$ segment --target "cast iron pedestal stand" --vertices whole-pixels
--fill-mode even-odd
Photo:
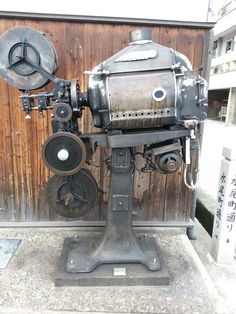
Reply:
[[[150,278],[159,273],[163,276],[163,270],[165,279],[162,284],[168,284],[168,275],[166,270],[161,269],[162,266],[158,254],[158,250],[155,239],[148,235],[136,236],[132,228],[132,211],[131,207],[134,164],[132,158],[130,148],[114,148],[112,151],[112,157],[110,167],[111,174],[108,207],[108,213],[105,230],[99,238],[89,237],[80,237],[76,239],[65,239],[61,257],[59,263],[59,272],[56,281],[57,285],[69,285],[73,282],[77,285],[87,285],[82,283],[86,277],[92,278],[94,273],[99,272],[99,268],[105,270],[106,267],[110,268],[114,266],[121,268],[125,265],[130,269],[137,263]],[[110,285],[107,281],[105,285]],[[127,277],[124,275],[126,280],[127,285]],[[77,278],[77,282],[73,281]]]

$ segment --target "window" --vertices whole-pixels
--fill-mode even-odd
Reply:
[[[217,66],[214,68],[214,74],[217,74],[219,69]]]
[[[233,43],[232,39],[227,41],[226,40],[226,44],[225,53],[226,53],[233,50]]]
[[[213,42],[213,47],[212,56],[215,57],[216,57],[216,55],[218,44],[218,40],[217,40]]]

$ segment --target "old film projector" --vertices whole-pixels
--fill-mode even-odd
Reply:
[[[42,148],[42,157],[45,164],[54,174],[49,180],[46,187],[46,198],[50,207],[64,217],[76,218],[86,214],[95,204],[99,191],[96,181],[91,172],[84,168],[85,163],[89,162],[98,146],[110,149],[111,155],[107,162],[107,166],[111,173],[106,226],[100,237],[83,237],[76,240],[66,239],[64,245],[64,272],[73,276],[77,274],[90,274],[102,265],[121,264],[135,265],[139,264],[151,273],[157,273],[162,267],[155,239],[150,235],[135,236],[132,226],[132,187],[135,157],[133,151],[134,147],[143,145],[142,156],[146,162],[142,171],[148,173],[154,171],[171,174],[178,170],[183,161],[187,167],[190,163],[190,144],[194,139],[196,126],[207,117],[207,85],[204,79],[194,71],[187,57],[176,51],[152,42],[150,30],[144,28],[132,31],[130,35],[130,44],[91,70],[86,72],[89,76],[87,91],[81,92],[78,80],[67,80],[59,78],[54,75],[57,69],[57,54],[52,44],[45,35],[29,27],[14,27],[0,36],[0,75],[11,85],[22,91],[20,98],[25,117],[30,118],[31,110],[37,110],[43,118],[45,110],[51,110],[53,134],[46,140]],[[84,107],[90,108],[94,126],[100,129],[98,133],[82,134],[77,123],[82,116]],[[51,92],[43,91],[30,92],[46,86],[50,81],[54,84]]]

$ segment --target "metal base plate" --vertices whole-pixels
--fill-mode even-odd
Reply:
[[[160,260],[161,266],[160,270],[156,271],[151,271],[141,264],[136,263],[124,264],[103,264],[97,267],[94,271],[87,273],[70,273],[66,271],[66,267],[68,255],[68,251],[71,246],[72,241],[74,244],[75,238],[65,238],[61,254],[58,265],[58,269],[56,274],[55,283],[56,286],[148,286],[169,285],[169,275],[165,263],[161,256],[160,251],[157,246],[158,255]],[[94,237],[83,237],[83,242],[88,240],[88,246],[91,241],[94,241]]]

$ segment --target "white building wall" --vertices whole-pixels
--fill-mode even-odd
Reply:
[[[229,2],[233,11],[228,12],[223,16],[219,18],[213,30],[214,32],[214,41],[217,41],[217,48],[215,52],[215,56],[212,58],[211,67],[211,73],[209,85],[209,89],[212,90],[227,88],[236,87],[236,1]],[[232,41],[231,49],[226,52],[226,46],[228,41]]]
[[[228,89],[232,87],[236,87],[236,82],[235,73],[233,72],[226,72],[228,73],[223,73],[212,75],[211,74],[209,85],[209,90]]]
[[[231,123],[233,122],[236,123],[236,88],[231,88],[230,90],[228,102],[228,107],[226,119],[226,123],[230,124]]]
[[[217,48],[213,52],[213,56],[211,64],[211,72],[209,84],[209,90],[218,90],[229,89],[229,95],[227,104],[226,123],[230,124],[232,123],[236,124],[236,0],[229,0],[226,5],[222,7],[220,12],[221,16],[219,17],[215,26],[213,30],[214,32],[214,41],[217,42]],[[226,50],[227,42],[231,42],[230,49]]]
[[[215,37],[223,36],[225,32],[226,32],[231,29],[235,27],[236,19],[236,8],[234,8],[234,9],[218,19],[217,22],[217,23],[214,28],[214,33]]]

